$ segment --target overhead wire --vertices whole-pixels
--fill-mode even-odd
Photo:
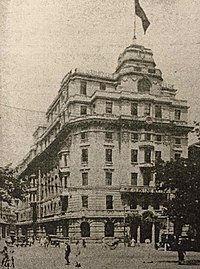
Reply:
[[[18,110],[27,111],[27,112],[40,113],[46,114],[46,111],[38,110],[23,108],[17,107],[5,104],[0,103],[0,106],[2,106]],[[59,115],[59,113],[57,113],[53,112],[53,114]]]

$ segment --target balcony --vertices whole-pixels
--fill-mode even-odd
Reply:
[[[70,173],[70,167],[68,166],[61,166],[60,168],[60,172],[63,173]]]
[[[148,147],[146,148],[152,148],[153,150],[154,146],[154,141],[151,141],[143,140],[139,142],[139,147],[141,148],[142,147],[146,147],[144,148]]]
[[[150,186],[131,186],[127,184],[128,185],[121,185],[120,192],[123,193],[161,193],[161,191],[157,190],[156,187]]]
[[[140,168],[151,168],[155,166],[155,161],[151,160],[151,162],[140,162],[139,165]]]

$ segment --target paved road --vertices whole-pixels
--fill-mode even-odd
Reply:
[[[117,247],[115,250],[105,249],[98,245],[88,245],[85,249],[81,249],[81,254],[80,258],[81,264],[81,268],[88,269],[141,269],[145,268],[160,269],[174,269],[182,267],[177,264],[177,252],[167,252],[161,251],[151,250],[151,255],[153,263],[143,263],[145,256],[145,249],[142,247],[129,247],[125,248],[122,246]],[[72,245],[72,254],[70,258],[71,264],[66,266],[64,256],[64,245],[59,248],[49,247],[48,249],[42,248],[44,247],[35,246],[23,248],[16,248],[15,257],[16,269],[62,269],[66,268],[70,269],[75,268],[74,245]],[[187,265],[182,268],[191,269],[200,268],[200,253],[189,252],[187,255],[186,261]]]

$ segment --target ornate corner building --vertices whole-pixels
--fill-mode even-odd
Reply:
[[[29,235],[43,235],[54,234],[78,238],[82,237],[92,241],[97,241],[104,237],[124,237],[126,233],[141,243],[148,237],[152,242],[159,241],[159,237],[166,228],[166,217],[162,214],[166,195],[156,190],[156,179],[153,170],[156,160],[162,158],[165,162],[172,158],[187,157],[188,147],[188,133],[190,129],[187,123],[188,106],[186,101],[176,99],[176,89],[172,86],[168,85],[163,82],[161,71],[156,67],[151,50],[139,45],[132,44],[119,56],[118,65],[115,72],[111,74],[76,69],[70,72],[63,78],[59,92],[46,113],[46,122],[44,126],[39,126],[33,135],[36,142],[18,167],[19,177],[26,177],[30,179],[31,185],[26,201],[18,204],[17,219],[18,232]]]

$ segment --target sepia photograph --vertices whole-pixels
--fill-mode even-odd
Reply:
[[[200,77],[200,0],[18,0],[0,0],[0,267],[5,268],[28,269],[59,269],[80,267],[87,269],[176,269],[182,265],[189,269],[200,268]]]

